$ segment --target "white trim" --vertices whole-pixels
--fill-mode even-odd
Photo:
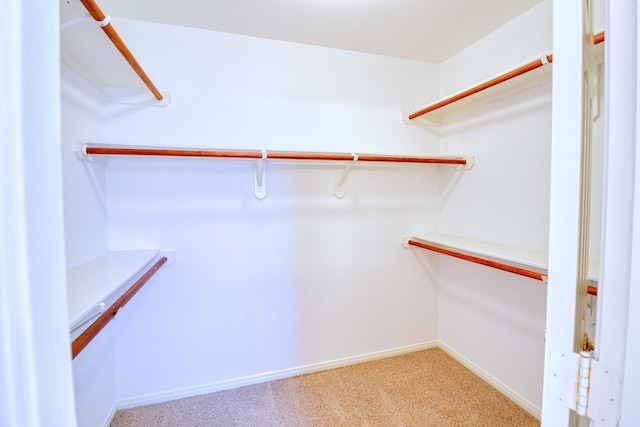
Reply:
[[[593,0],[582,0],[570,2],[553,2],[553,36],[554,64],[553,69],[551,171],[550,194],[549,249],[548,269],[549,277],[547,293],[545,361],[541,425],[545,427],[563,427],[575,424],[576,417],[559,397],[563,391],[554,389],[556,376],[553,367],[560,366],[563,355],[573,353],[575,344],[582,335],[580,316],[584,313],[584,296],[586,292],[586,257],[588,253],[588,208],[589,185],[588,176],[589,154],[586,149],[591,142],[585,118],[592,115],[586,114],[589,86],[583,76],[590,76],[589,61],[593,56],[591,51],[593,44],[585,42],[592,36],[592,23],[587,17],[593,5]]]
[[[427,342],[344,358],[287,369],[252,375],[190,387],[136,397],[117,401],[116,406],[118,410],[153,404],[211,393],[224,390],[272,381],[295,376],[367,362],[438,347],[438,340]]]
[[[640,351],[640,331],[637,326],[640,322],[640,175],[640,150],[636,149],[634,167],[635,181],[633,197],[634,201],[631,238],[629,290],[625,362],[620,419],[620,425],[634,425],[640,418],[640,366],[635,362]],[[633,18],[635,25],[635,42],[634,51],[627,53],[635,59],[636,72],[640,69],[640,8],[636,7],[636,12]],[[640,86],[636,77],[635,108],[635,137],[636,147],[640,137]],[[625,38],[621,38],[621,43],[628,43]]]
[[[541,419],[541,408],[528,400],[502,382],[455,350],[444,343],[440,341],[438,347],[486,382],[492,386],[527,412],[539,420]]]
[[[622,376],[625,386],[630,383],[625,373],[627,367],[634,365],[637,355],[625,361],[628,328],[634,328],[629,311],[631,285],[634,229],[638,223],[634,215],[634,182],[636,170],[635,157],[637,152],[636,129],[637,112],[636,93],[632,88],[637,87],[637,2],[630,0],[609,2],[607,17],[607,48],[605,52],[605,168],[602,252],[602,265],[601,274],[602,292],[598,297],[597,325],[595,358],[613,371]],[[621,402],[617,402],[617,412],[598,425],[631,425],[619,422],[622,417]],[[607,384],[610,390],[602,390],[598,395],[606,393],[619,393],[618,384]],[[627,408],[637,407],[638,402],[632,402]],[[630,416],[631,424],[636,424],[637,420]],[[604,402],[589,402],[601,406]],[[623,392],[622,400],[629,398]],[[624,417],[633,414],[627,412]]]
[[[116,414],[119,409],[116,403],[115,401],[111,409],[111,410],[105,419],[105,421],[102,425],[105,427],[109,427],[112,423],[114,419]]]
[[[0,426],[75,426],[72,374],[69,353],[66,304],[60,136],[59,17],[59,4],[48,1],[27,2],[0,2],[0,39],[2,43],[0,87],[0,139],[3,143],[3,152],[0,160],[0,311]]]

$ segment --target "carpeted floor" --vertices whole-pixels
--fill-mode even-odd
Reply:
[[[494,427],[539,426],[540,422],[438,348],[409,354],[291,378],[152,405],[119,411],[115,417],[111,427],[128,426],[180,427],[203,426],[299,427],[322,426],[332,427],[349,426],[411,427],[422,426],[481,426]]]

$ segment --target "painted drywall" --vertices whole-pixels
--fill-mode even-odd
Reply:
[[[440,72],[441,78],[440,93],[443,97],[466,88],[544,54],[552,52],[552,0],[546,0],[531,9],[445,61],[441,65]]]
[[[437,338],[437,271],[430,271],[424,257],[402,247],[400,237],[437,220],[438,166],[354,166],[347,177],[344,199],[333,196],[334,166],[306,163],[267,162],[267,197],[260,201],[253,196],[253,161],[239,160],[111,158],[106,169],[109,248],[118,249],[155,247],[178,250],[178,262],[162,270],[114,320],[114,336],[117,397],[121,401],[143,403],[215,389],[219,384],[389,350],[431,342]],[[104,104],[104,139],[138,144],[325,151],[424,154],[438,152],[437,135],[401,122],[399,113],[438,93],[438,67],[432,64],[120,19],[117,26],[161,88],[170,88],[174,102],[167,108]]]
[[[545,251],[548,245],[550,126],[550,86],[543,85],[461,114],[450,120],[443,130],[442,143],[462,148],[477,157],[474,168],[460,178],[454,187],[442,186],[443,202],[440,219],[440,231],[447,233],[516,247]],[[525,400],[523,406],[535,414],[540,414],[544,349],[543,332],[545,323],[546,291],[542,282],[444,257],[440,259],[439,339]]]
[[[542,394],[546,289],[542,282],[444,256],[439,261],[439,337],[444,347],[462,360],[473,370],[532,414],[539,417]]]
[[[442,185],[443,203],[441,212],[440,231],[506,245],[542,251],[547,251],[548,240],[547,236],[549,207],[548,201],[550,157],[550,84],[545,84],[447,118],[441,130],[443,150],[465,151],[476,157],[474,168],[461,176],[454,186]]]
[[[444,150],[463,150],[476,156],[475,167],[459,179],[453,188],[443,186],[443,199],[439,227],[442,232],[523,248],[546,251],[548,246],[551,113],[551,84],[547,82],[447,116],[441,128],[441,142]],[[540,416],[543,380],[546,291],[541,282],[442,256],[439,262],[439,338],[443,344],[465,359],[478,371],[488,376],[500,386],[506,387],[514,399],[534,415]],[[442,65],[442,87],[457,90],[501,71],[551,48],[551,2],[544,2],[468,48]],[[550,31],[533,31],[546,28]]]
[[[99,138],[101,134],[101,115],[100,94],[98,90],[63,63],[61,67],[61,119],[63,188],[66,260],[67,270],[107,252],[107,230],[104,165],[99,163],[91,163],[77,159],[75,153],[78,141],[84,138]],[[113,348],[111,338],[111,328],[109,324],[72,362],[77,425],[82,426],[97,426],[104,425],[112,415],[115,407],[115,375],[113,365]]]
[[[466,152],[476,156],[475,168],[460,176],[455,185],[443,183],[439,228],[442,232],[533,250],[548,251],[551,126],[551,85],[548,77],[532,87],[520,88],[493,100],[451,113],[443,121],[440,139],[443,151]],[[506,388],[520,404],[535,415],[540,415],[543,375],[546,290],[542,282],[448,258],[439,259],[439,340],[499,387]],[[442,64],[441,82],[444,89],[456,90],[492,75],[537,54],[551,50],[551,2],[544,2]],[[594,125],[594,163],[592,217],[592,257],[597,258],[600,238],[602,123],[600,118]]]
[[[405,126],[400,123],[401,111],[419,105],[431,97],[438,84],[438,66],[433,64],[214,32],[118,19],[118,30],[127,40],[159,88],[172,93],[174,99],[168,109],[115,105],[105,107],[105,139],[154,145],[268,149],[338,151],[364,151],[400,154],[433,152],[436,136],[414,126]]]
[[[74,268],[91,259],[103,254],[107,249],[107,227],[104,164],[79,161],[75,153],[80,140],[86,138],[93,139],[101,137],[101,115],[100,92],[64,63],[61,64],[61,105],[62,117],[61,121],[63,188],[64,207],[66,264],[67,270]]]
[[[464,89],[487,79],[547,54],[552,53],[553,38],[552,17],[552,0],[545,0],[524,13],[440,64],[440,72],[441,78],[439,94],[443,97]],[[605,13],[605,0],[595,0],[594,5],[594,32],[604,31]]]
[[[113,353],[112,330],[111,325],[107,325],[83,350],[73,361],[72,365],[73,369],[74,391],[76,406],[76,421],[78,426],[105,426],[109,424],[115,414],[116,406],[114,360]]]
[[[441,210],[440,231],[517,247],[546,251],[548,246],[551,94],[550,82],[537,86],[447,117],[443,122],[441,144],[448,150],[463,149],[477,156],[473,170],[461,177],[454,189],[447,191]],[[546,290],[541,282],[443,257],[440,261],[439,337],[443,343],[468,360],[476,367],[507,387],[531,413],[539,415],[541,406],[544,357],[544,337]],[[516,64],[551,48],[551,2],[545,2],[470,47],[443,65],[442,86],[448,88],[479,81],[509,67],[503,63]],[[478,63],[478,68],[461,65]],[[550,31],[530,32],[542,28]]]

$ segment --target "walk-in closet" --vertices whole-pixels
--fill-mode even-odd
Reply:
[[[394,364],[398,359],[476,378],[460,380],[461,390],[475,380],[530,418],[533,425],[632,426],[639,407],[638,372],[630,362],[638,345],[631,324],[638,317],[637,252],[640,242],[635,229],[635,80],[624,90],[619,82],[635,78],[635,58],[627,48],[638,32],[633,2],[582,1],[561,5],[551,0],[431,2],[189,1],[179,4],[141,0],[64,0],[59,3],[56,39],[47,47],[58,60],[59,74],[52,83],[58,94],[49,129],[59,132],[58,165],[44,175],[55,188],[40,192],[58,222],[57,234],[41,244],[58,249],[47,265],[62,281],[49,293],[51,338],[61,386],[33,386],[58,391],[70,409],[57,420],[73,418],[79,427],[110,426],[119,411],[224,392],[242,401],[242,387],[379,362],[388,376],[376,393],[354,387],[350,397],[331,391],[334,383],[370,374],[315,378],[317,388],[338,401],[366,402],[370,395],[398,397],[384,387],[411,370]],[[301,402],[295,393],[282,398],[299,411],[288,425],[410,425],[415,418],[353,418],[300,421]],[[457,410],[423,403],[436,396],[429,375],[409,380],[436,425],[459,425],[444,416]],[[34,304],[35,324],[46,324],[45,293]],[[434,349],[437,362],[422,360],[422,351]],[[421,412],[404,398],[404,414]],[[612,139],[631,142],[610,147]],[[27,219],[40,215],[33,205]]]
[[[74,382],[79,424],[100,424],[118,409],[176,399],[434,347],[442,348],[533,415],[540,418],[543,382],[550,200],[552,72],[552,1],[532,2],[484,36],[440,61],[416,60],[167,24],[149,19],[111,18],[109,25],[117,31],[146,73],[144,80],[130,70],[101,30],[106,12],[74,22],[83,5],[61,5],[69,24],[62,29],[62,117],[67,268],[85,293],[92,276],[109,280],[124,262],[114,296],[105,296],[73,317],[72,329],[79,331],[133,281],[162,257],[168,259],[151,280],[74,359]],[[593,123],[593,201],[601,206],[602,114]],[[592,223],[590,289],[597,289],[600,212],[594,208]],[[594,27],[600,31],[594,42],[596,67],[604,61],[604,9],[598,9]],[[505,271],[452,256],[453,252],[521,270]],[[495,84],[488,82],[525,65],[528,71]],[[69,294],[71,308],[78,290]],[[535,277],[518,274],[530,270]]]

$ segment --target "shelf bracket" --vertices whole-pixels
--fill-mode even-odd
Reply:
[[[472,169],[475,164],[475,156],[465,156],[466,164],[463,166],[462,167],[463,170],[468,170]]]
[[[171,104],[172,100],[172,96],[170,92],[163,92],[163,99],[159,101],[155,98],[153,94],[146,90],[110,86],[106,86],[102,88],[101,100],[106,103],[112,103],[133,105],[146,106],[165,107]]]
[[[409,125],[420,125],[430,127],[438,127],[442,124],[440,119],[436,119],[431,115],[429,118],[424,115],[413,119],[409,119],[409,115],[414,111],[406,111],[404,110],[400,113],[402,114],[401,119],[404,124]]]
[[[257,199],[261,200],[266,197],[266,175],[265,170],[267,155],[267,151],[262,149],[262,158],[257,161],[255,165],[254,182],[254,194]]]
[[[173,265],[177,260],[178,258],[178,254],[176,250],[163,250],[159,252],[158,258],[164,257],[168,259],[167,260],[164,265],[167,266]]]
[[[348,174],[352,165],[358,161],[358,156],[356,153],[352,153],[353,158],[352,162],[346,164],[342,162],[338,164],[343,164],[345,165],[343,169],[336,167],[334,170],[334,193],[336,197],[340,199],[344,197],[345,194],[344,189],[344,185]]]

